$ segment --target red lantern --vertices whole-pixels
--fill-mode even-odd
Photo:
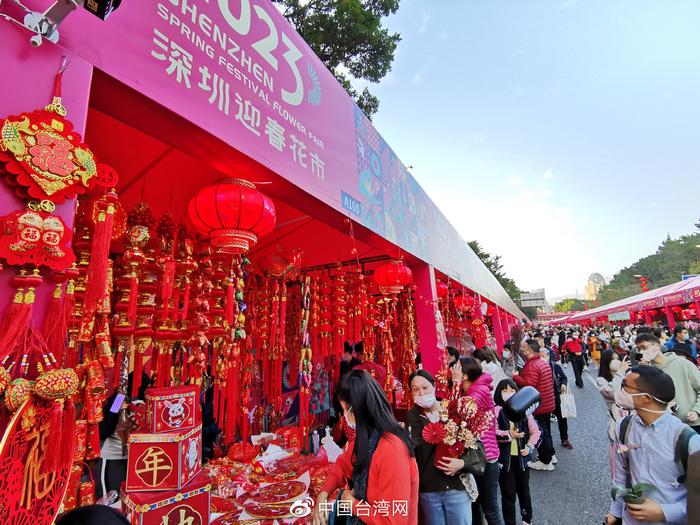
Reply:
[[[189,203],[188,214],[191,221],[198,232],[208,237],[213,245],[221,252],[235,254],[246,253],[256,244],[259,238],[271,232],[275,227],[276,213],[273,201],[258,190],[252,183],[239,179],[234,179],[203,188]]]
[[[401,261],[391,261],[375,269],[374,278],[382,294],[391,294],[400,293],[406,285],[410,283],[412,279],[412,271]]]
[[[472,310],[475,304],[475,301],[473,297],[468,295],[455,296],[454,301],[455,307],[459,310]]]
[[[448,296],[449,292],[449,288],[447,284],[440,280],[436,280],[436,287],[437,297],[440,298],[444,298]]]

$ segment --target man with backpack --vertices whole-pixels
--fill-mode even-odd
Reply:
[[[638,335],[635,341],[637,348],[642,354],[642,363],[651,365],[658,368],[671,377],[675,387],[675,400],[676,405],[675,414],[682,421],[694,428],[700,434],[700,370],[690,361],[672,352],[662,353],[662,345],[658,338],[650,334]],[[677,348],[683,348],[678,343]]]
[[[627,416],[620,422],[614,447],[614,484],[630,491],[641,484],[646,484],[642,501],[632,502],[635,495],[618,491],[604,522],[609,525],[620,524],[628,525],[647,524],[687,524],[687,491],[685,483],[689,455],[700,450],[700,437],[693,430],[671,414],[667,407],[675,397],[675,388],[672,378],[659,369],[651,366],[635,366],[624,378],[621,389],[615,392],[615,403],[622,408],[636,411],[635,415]]]

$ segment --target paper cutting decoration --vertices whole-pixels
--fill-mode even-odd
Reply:
[[[0,523],[20,525],[48,525],[53,522],[65,493],[70,467],[70,455],[61,458],[61,462],[52,469],[45,469],[43,463],[49,460],[47,450],[50,446],[52,428],[51,421],[54,412],[53,403],[35,398],[13,415],[2,438],[0,453],[0,477],[3,481],[0,485]]]
[[[57,204],[86,192],[97,182],[98,168],[92,153],[88,147],[82,142],[79,134],[73,131],[73,124],[64,118],[66,110],[60,104],[60,99],[55,98],[54,103],[41,110],[8,117],[2,122],[0,138],[0,164],[4,164],[5,176],[8,183],[16,188],[16,192],[21,198],[42,200],[47,199]],[[110,175],[103,174],[108,180]]]

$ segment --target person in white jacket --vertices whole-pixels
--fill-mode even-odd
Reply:
[[[503,380],[508,378],[500,364],[496,353],[490,347],[484,347],[473,352],[473,357],[480,365],[483,371],[489,374],[493,380],[493,384],[497,385]]]
[[[613,471],[613,447],[616,437],[616,429],[620,421],[628,413],[616,405],[614,397],[614,393],[621,388],[623,379],[630,366],[628,358],[620,359],[618,354],[613,349],[607,349],[602,352],[598,377],[596,381],[599,390],[608,407],[608,436],[610,444],[610,456],[611,476]]]

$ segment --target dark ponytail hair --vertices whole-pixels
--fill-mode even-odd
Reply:
[[[352,409],[356,423],[356,433],[353,457],[353,476],[357,476],[369,467],[370,458],[368,454],[370,438],[375,431],[381,436],[386,433],[392,434],[398,437],[406,446],[410,456],[414,457],[413,445],[407,433],[399,424],[395,418],[392,409],[384,392],[380,386],[370,374],[361,370],[354,370],[342,377],[338,390],[338,399],[349,405]]]

